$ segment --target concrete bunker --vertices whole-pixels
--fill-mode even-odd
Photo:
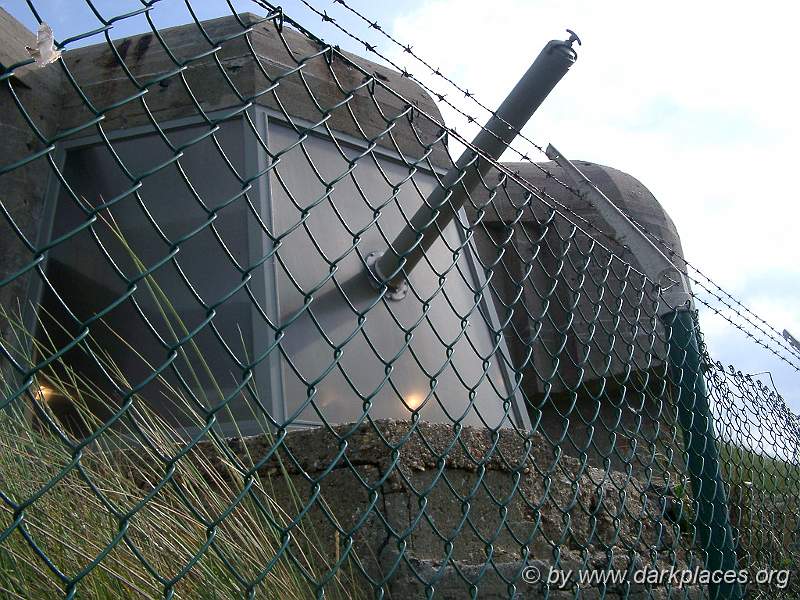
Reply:
[[[197,373],[189,387],[198,411],[187,417],[166,403],[160,408],[180,425],[201,425],[210,417],[236,420],[243,433],[287,424],[309,426],[358,420],[367,411],[372,418],[408,419],[417,414],[424,421],[470,425],[540,427],[562,451],[618,461],[635,437],[649,445],[671,411],[664,402],[663,336],[646,293],[626,283],[627,273],[609,278],[602,259],[588,266],[606,276],[572,306],[570,279],[587,278],[568,258],[603,253],[603,248],[581,249],[580,235],[563,255],[556,248],[568,243],[558,231],[571,224],[559,215],[536,247],[542,224],[523,217],[508,252],[491,274],[484,268],[501,245],[493,237],[524,192],[510,183],[494,195],[474,239],[453,263],[453,250],[466,240],[464,226],[450,226],[411,280],[416,293],[397,303],[380,302],[362,279],[364,256],[386,246],[452,163],[436,105],[426,92],[399,73],[352,55],[362,71],[324,54],[305,36],[286,27],[280,37],[254,15],[242,15],[164,30],[158,40],[151,33],[115,41],[116,57],[106,43],[67,52],[64,61],[96,112],[64,77],[50,86],[58,96],[55,131],[69,132],[58,145],[62,181],[50,177],[49,191],[30,191],[31,225],[40,240],[63,240],[49,252],[45,280],[32,278],[31,295],[59,345],[76,335],[65,306],[81,321],[107,310],[94,334],[132,382],[142,381],[190,331],[212,374]],[[677,232],[665,211],[638,181],[614,169],[579,163],[612,199],[681,251]],[[578,214],[593,220],[592,212],[530,163],[507,165]],[[514,276],[534,253],[541,253],[534,272],[523,285],[523,304],[505,328],[504,302],[519,283]],[[94,360],[77,351],[71,352],[74,367],[103,382]],[[456,222],[475,223],[487,190],[480,189]],[[183,385],[179,357],[163,371],[176,387]],[[555,289],[546,307],[535,290],[535,280]],[[164,397],[154,380],[138,391],[145,397]],[[545,347],[563,342],[564,353],[555,364]],[[372,82],[365,72],[399,92],[411,106]],[[179,328],[164,312],[160,297],[183,319]],[[163,44],[190,64],[177,70]],[[211,58],[208,38],[227,40]],[[603,293],[628,307],[621,312],[601,299]],[[23,177],[42,165],[35,163],[13,173]],[[96,226],[82,226],[102,206]],[[599,413],[607,432],[589,424]],[[548,273],[546,261],[569,265]],[[136,339],[137,354],[119,341]],[[63,401],[64,419],[69,420],[69,401]],[[605,338],[587,332],[605,327]],[[228,401],[230,414],[215,411]],[[557,175],[556,165],[541,165]]]
[[[442,119],[429,95],[398,73],[352,55],[360,70],[327,55],[305,36],[284,27],[281,37],[254,15],[241,15],[149,34],[69,51],[63,60],[94,111],[64,74],[53,69],[21,71],[19,93],[48,138],[59,137],[52,164],[13,103],[3,108],[17,120],[5,127],[4,156],[43,152],[39,158],[0,176],[0,183],[14,194],[9,210],[36,248],[54,244],[39,268],[0,290],[4,307],[31,299],[58,348],[83,333],[77,323],[103,313],[91,332],[131,383],[146,382],[136,393],[148,400],[165,397],[169,387],[147,378],[156,366],[198,406],[192,415],[155,400],[153,405],[184,428],[211,423],[223,433],[261,431],[263,427],[339,425],[291,432],[277,444],[267,435],[229,439],[230,449],[256,461],[260,477],[278,473],[277,456],[291,457],[288,476],[298,489],[318,485],[347,536],[342,536],[311,490],[304,522],[314,522],[331,557],[349,540],[376,580],[400,567],[389,587],[396,595],[425,594],[425,580],[434,580],[443,597],[463,597],[470,579],[487,572],[481,591],[486,597],[507,597],[508,584],[526,566],[606,564],[607,551],[666,567],[686,562],[686,551],[658,493],[632,472],[652,468],[674,438],[663,362],[663,335],[647,293],[628,270],[609,273],[608,252],[512,184],[479,190],[411,277],[415,292],[396,303],[381,302],[363,278],[364,255],[386,246],[452,162],[444,133],[433,119]],[[679,249],[677,234],[665,212],[637,181],[613,169],[578,163],[612,199]],[[570,209],[593,220],[590,210],[528,163],[506,165]],[[2,233],[4,277],[36,259],[12,233]],[[73,369],[106,386],[95,361],[74,347],[65,356]],[[67,398],[48,398],[65,426],[81,434]],[[189,372],[182,348],[204,357],[208,371]],[[0,12],[20,47],[30,34]],[[399,91],[411,106],[374,83],[372,77]],[[189,64],[177,69],[163,43]],[[226,40],[210,55],[210,40]],[[367,412],[373,421],[353,426]]]
[[[666,332],[656,315],[659,299],[652,285],[644,282],[638,256],[617,241],[608,223],[569,187],[568,178],[556,162],[503,164],[538,190],[543,201],[531,197],[530,191],[496,171],[485,187],[477,190],[467,210],[471,221],[483,223],[476,231],[476,248],[483,264],[494,264],[492,294],[516,368],[525,372],[521,384],[532,420],[550,442],[569,455],[588,455],[595,465],[609,461],[617,469],[632,463],[635,470],[649,466],[659,454],[667,463],[679,459],[673,389],[666,363]],[[677,257],[683,257],[680,239],[672,219],[651,192],[636,178],[616,169],[584,161],[574,162],[618,208],[656,237]],[[496,187],[496,180],[507,181]]]
[[[367,411],[374,418],[409,418],[415,411],[425,420],[499,427],[522,418],[503,362],[490,359],[498,344],[484,323],[465,319],[475,310],[479,275],[468,253],[453,264],[447,245],[458,246],[461,234],[455,225],[447,229],[427,264],[414,275],[415,297],[393,305],[382,302],[364,277],[364,255],[385,246],[429,192],[449,160],[443,130],[423,113],[442,119],[433,101],[417,86],[399,74],[353,55],[360,69],[321,53],[315,42],[287,27],[279,34],[253,14],[204,22],[202,32],[193,24],[116,41],[69,51],[63,61],[82,92],[62,80],[58,130],[71,132],[60,140],[58,162],[63,178],[34,202],[43,203],[39,240],[57,240],[31,293],[52,344],[59,348],[80,334],[80,323],[102,313],[91,334],[132,384],[144,381],[158,367],[172,388],[183,388],[196,407],[190,415],[164,401],[158,407],[181,425],[203,425],[212,413],[218,421],[236,419],[239,431],[357,420]],[[77,370],[105,385],[96,357],[74,349],[66,357]],[[192,345],[208,366],[192,374],[181,361]],[[137,391],[145,398],[165,398],[163,383],[153,379]],[[209,39],[226,39],[220,51],[209,57]],[[403,100],[371,82],[373,78],[400,92]],[[177,70],[165,46],[189,66]],[[491,312],[486,299],[477,302],[484,316]],[[69,401],[51,400],[69,412]],[[213,412],[224,403],[231,411]]]

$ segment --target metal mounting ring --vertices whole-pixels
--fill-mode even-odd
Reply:
[[[365,260],[370,281],[376,289],[380,289],[384,286],[386,286],[385,298],[394,301],[399,301],[406,297],[409,289],[408,283],[404,280],[399,286],[395,287],[388,284],[380,273],[377,272],[376,264],[380,258],[384,255],[384,251],[373,251],[366,256]]]

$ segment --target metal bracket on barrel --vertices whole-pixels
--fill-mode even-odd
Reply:
[[[370,282],[375,288],[379,290],[386,286],[386,292],[384,296],[387,300],[398,301],[406,297],[409,287],[407,280],[403,279],[394,285],[388,283],[379,271],[378,264],[385,251],[373,251],[366,256],[365,259]]]

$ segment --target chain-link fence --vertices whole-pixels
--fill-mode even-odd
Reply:
[[[690,598],[797,597],[798,421],[775,391],[712,362],[704,351],[691,305],[673,302],[689,284],[650,276],[646,261],[569,181],[571,163],[501,163],[445,125],[429,90],[404,69],[398,72],[326,44],[274,6],[258,1],[251,12],[202,21],[187,1],[185,26],[160,28],[156,1],[112,18],[87,1],[96,24],[63,41],[41,26],[37,38],[1,10],[2,156],[0,163],[2,388],[0,451],[0,589],[9,598],[271,598],[275,597]],[[606,197],[682,261],[678,234],[663,209],[638,181],[613,169],[577,163]],[[145,33],[112,41],[113,27],[133,25]],[[35,22],[42,23],[48,7],[29,2]],[[569,49],[572,40],[545,49]]]

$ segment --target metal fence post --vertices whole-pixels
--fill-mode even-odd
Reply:
[[[682,429],[684,446],[688,459],[687,469],[689,473],[696,511],[695,520],[698,535],[706,553],[706,569],[711,572],[734,572],[737,567],[735,548],[729,520],[729,509],[724,485],[721,475],[721,465],[703,371],[693,311],[683,308],[660,315],[668,334],[669,364],[670,375],[678,390],[677,405],[679,422]],[[723,581],[709,584],[709,593],[712,600],[740,600],[743,596],[739,584],[735,581],[729,583]]]
[[[501,105],[471,143],[480,153],[467,148],[431,194],[386,251],[372,253],[368,258],[371,274],[377,284],[388,284],[387,298],[398,300],[405,296],[405,279],[466,201],[468,194],[488,172],[492,167],[492,161],[498,160],[533,114],[578,58],[572,46],[573,42],[581,43],[577,35],[568,30],[571,37],[565,41],[549,41]],[[442,211],[448,205],[452,208]]]
[[[737,562],[725,489],[721,476],[721,466],[704,377],[688,281],[686,277],[658,247],[572,163],[550,144],[547,150],[548,157],[556,161],[576,188],[582,199],[591,204],[613,230],[619,241],[633,252],[647,277],[660,286],[667,276],[678,281],[662,291],[659,317],[667,330],[669,373],[678,390],[677,404],[679,425],[682,429],[685,450],[688,456],[687,468],[697,511],[695,522],[697,532],[706,554],[706,569],[711,572],[735,571]],[[709,595],[712,600],[741,600],[743,596],[739,582],[709,582]]]

